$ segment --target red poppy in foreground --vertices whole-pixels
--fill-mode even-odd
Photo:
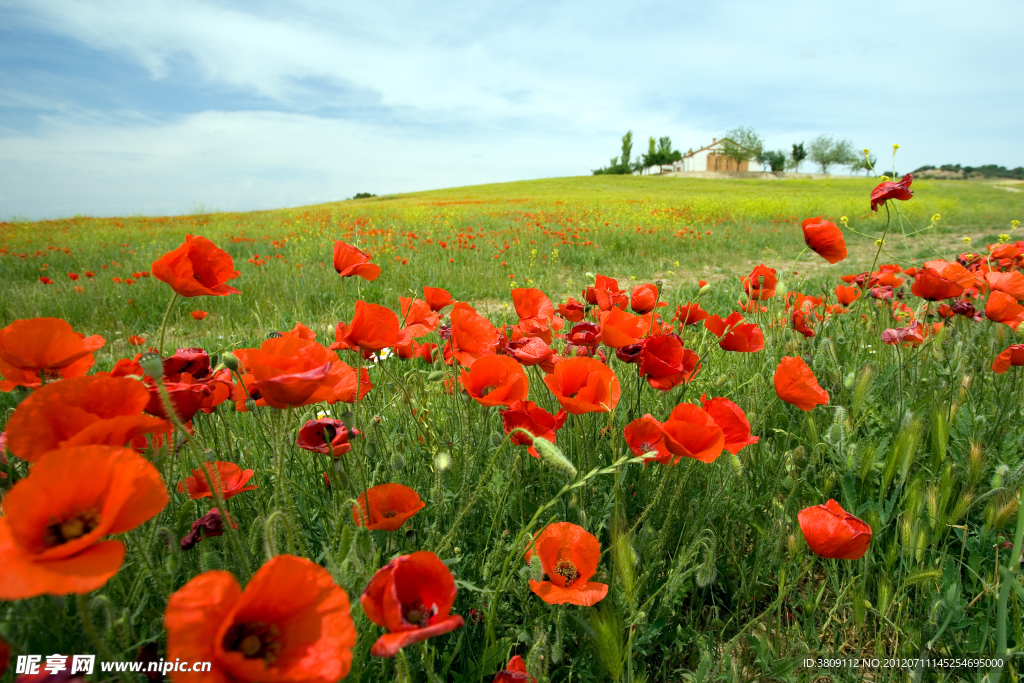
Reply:
[[[342,421],[329,418],[323,418],[314,420],[308,420],[299,431],[296,445],[306,450],[327,454],[333,451],[334,457],[338,457],[350,451],[352,447],[349,442],[350,433]],[[351,436],[359,435],[357,430],[352,430]]]
[[[1012,366],[1024,366],[1024,344],[1016,344],[1010,346],[998,355],[992,366],[992,370],[998,374],[1003,374]]]
[[[650,321],[643,317],[631,314],[621,308],[615,307],[607,311],[602,311],[599,315],[601,330],[601,342],[611,348],[617,349],[637,342],[650,330]]]
[[[75,332],[69,323],[59,318],[18,319],[0,331],[0,375],[5,381],[0,381],[0,391],[10,391],[16,386],[38,387],[41,383],[40,373],[45,373],[48,378],[60,377],[67,378],[84,376],[94,363],[93,352],[105,345],[105,339],[98,335],[86,336]]]
[[[675,407],[667,420],[660,425],[665,438],[666,449],[675,457],[667,461],[660,459],[656,459],[663,464],[676,465],[682,456],[708,463],[712,462],[720,456],[725,446],[725,438],[723,430],[708,412],[690,403],[682,403]]]
[[[94,445],[124,446],[136,438],[150,433],[169,433],[173,427],[162,419],[142,414],[150,398],[145,384],[132,379],[95,375],[54,382],[38,389],[18,405],[7,424],[8,450],[24,460],[33,462],[48,451],[75,446]]]
[[[629,302],[626,293],[620,289],[616,280],[597,273],[595,280],[595,286],[586,288],[583,292],[583,297],[590,305],[598,305],[601,311],[606,311],[613,307],[625,308]]]
[[[183,297],[208,296],[223,296],[240,293],[238,289],[228,286],[226,282],[239,276],[240,272],[234,269],[232,257],[206,238],[189,234],[182,245],[153,262],[151,269],[153,277],[168,284],[176,293]]]
[[[338,323],[335,330],[336,342],[330,345],[331,350],[360,348],[364,351],[377,351],[394,346],[398,340],[400,328],[398,317],[388,308],[363,301],[356,301],[354,313],[350,326],[343,322]]]
[[[637,359],[638,370],[641,377],[645,377],[650,386],[661,391],[668,391],[682,383],[691,381],[699,371],[699,358],[694,351],[684,348],[681,338],[676,333],[650,336],[643,341]]]
[[[515,655],[509,661],[505,668],[497,673],[493,683],[536,683],[536,679],[529,674],[524,661],[520,655]]]
[[[423,337],[437,328],[439,323],[439,317],[424,300],[405,297],[399,297],[400,305],[402,332],[406,333],[412,339]]]
[[[584,306],[573,298],[569,296],[567,303],[559,305],[557,309],[558,314],[568,322],[577,323],[582,321],[585,313]]]
[[[460,383],[470,396],[483,406],[507,405],[527,399],[529,388],[528,379],[521,365],[515,360],[507,356],[489,356],[477,360],[468,371],[462,370],[460,376]]]
[[[802,358],[794,357],[783,357],[776,369],[773,381],[778,396],[784,401],[796,406],[805,411],[809,411],[817,405],[826,405],[829,400],[829,393],[822,389],[813,373]]]
[[[735,455],[746,446],[758,443],[760,437],[751,435],[751,426],[743,410],[735,402],[723,397],[708,399],[702,394],[701,400],[703,410],[711,416],[718,427],[722,429],[725,437],[724,449]]]
[[[83,594],[102,587],[122,566],[126,546],[121,541],[101,540],[105,536],[129,531],[155,516],[166,506],[168,499],[163,481],[155,467],[131,449],[93,445],[53,451],[33,465],[28,476],[14,485],[4,498],[4,515],[0,520],[0,600],[18,600],[45,594],[60,595],[71,593]]]
[[[1014,331],[1024,319],[1024,307],[1018,304],[1012,295],[999,291],[992,291],[986,303],[985,314],[986,318],[995,322],[1008,324]]]
[[[891,181],[881,183],[874,188],[870,195],[871,207],[871,211],[877,211],[879,205],[883,205],[887,199],[895,199],[905,201],[912,198],[913,193],[909,188],[912,183],[913,178],[912,174],[908,173],[899,181]]]
[[[372,645],[371,654],[378,657],[394,657],[403,647],[448,633],[464,625],[463,617],[449,614],[457,593],[455,581],[446,565],[432,552],[420,551],[407,555],[399,556],[377,571],[361,596],[361,603],[367,617],[374,623],[389,630]]]
[[[189,673],[171,672],[171,679],[177,683],[200,680],[224,683],[265,681],[305,683],[333,683],[349,674],[356,635],[347,594],[337,586],[327,570],[304,558],[288,555],[278,555],[259,568],[243,591],[233,575],[225,571],[208,571],[194,578],[169,598],[165,615],[168,659],[212,662],[212,672],[197,677]]]
[[[230,380],[211,382],[197,382],[189,375],[185,374],[185,382],[165,382],[164,386],[168,393],[174,412],[182,423],[190,421],[204,404],[208,404],[211,396],[220,385],[224,387],[218,402],[222,402],[230,396]],[[166,419],[171,419],[167,413],[161,396],[156,386],[151,386],[149,390],[150,399],[145,410],[149,414]]]
[[[735,311],[724,319],[717,315],[709,316],[704,322],[705,328],[719,337],[719,345],[723,350],[738,352],[756,352],[762,350],[764,346],[764,338],[763,333],[755,323],[742,323],[743,317],[739,311]]]
[[[777,281],[776,270],[768,267],[762,263],[754,268],[748,276],[740,278],[744,288],[745,293],[754,301],[764,301],[770,299],[775,296],[776,292]]]
[[[372,530],[395,531],[420,510],[424,508],[425,504],[414,490],[401,484],[385,483],[371,488],[361,494],[352,509],[353,522],[358,526],[362,526],[365,518],[367,528]],[[367,512],[367,498],[369,502],[369,509]]]
[[[214,496],[209,482],[219,483],[220,499],[226,500],[243,492],[258,489],[255,485],[245,486],[252,477],[255,471],[250,469],[243,470],[238,465],[229,462],[218,461],[203,463],[204,473],[197,469],[191,469],[192,475],[177,483],[177,490],[181,493],[187,492],[191,499],[196,499]]]
[[[608,585],[588,581],[596,572],[601,553],[600,545],[597,538],[578,525],[566,522],[557,522],[549,525],[538,534],[526,553],[525,559],[529,564],[535,552],[539,556],[544,573],[549,579],[545,581],[529,580],[530,590],[549,604],[572,604],[582,606],[593,606],[608,594]]]
[[[842,232],[835,224],[820,217],[806,218],[801,224],[806,245],[830,263],[834,264],[845,259],[848,252]]]
[[[451,337],[450,341],[452,354],[459,363],[467,367],[471,367],[475,361],[483,357],[496,355],[496,346],[499,337],[497,331],[492,323],[484,317],[468,307],[453,309],[450,314],[451,324]]]
[[[449,292],[441,288],[423,286],[424,299],[428,304],[433,312],[440,311],[453,303],[452,296]]]
[[[587,357],[575,357],[566,359],[556,364],[552,373],[544,377],[544,381],[563,409],[572,414],[581,414],[591,412],[610,412],[617,405],[621,392],[619,381],[612,370],[598,359]]]
[[[190,313],[191,317],[195,320],[199,321],[203,319],[208,316],[207,312],[200,310],[195,310]]]
[[[917,273],[911,290],[913,295],[932,301],[937,301],[956,297],[964,292],[964,287],[956,281],[946,279],[936,269],[926,267]]]
[[[684,326],[693,325],[703,321],[709,317],[709,313],[703,310],[698,303],[691,303],[677,306],[676,316],[672,320],[678,321]]]
[[[509,404],[508,409],[500,412],[505,433],[510,434],[514,428],[524,429],[537,438],[542,438],[555,444],[557,431],[564,425],[567,415],[564,410],[559,410],[556,415],[552,415],[532,401],[520,400]],[[512,442],[518,445],[528,445],[529,454],[536,458],[541,457],[533,445],[533,440],[519,432],[514,432],[510,438]]]
[[[1024,273],[1014,271],[1012,272],[990,272],[985,275],[986,280],[993,290],[1005,293],[1017,300],[1024,300]]]
[[[636,313],[642,315],[650,312],[656,307],[664,307],[668,305],[667,303],[658,301],[660,295],[657,286],[650,283],[635,286],[632,291],[630,302],[630,308]]]
[[[665,441],[665,436],[660,423],[649,414],[646,414],[642,417],[634,420],[625,426],[623,434],[630,451],[638,457],[651,453],[655,453],[650,460],[666,464],[670,464],[672,458]]]
[[[872,536],[872,531],[869,525],[847,512],[832,498],[826,504],[805,508],[797,514],[802,533],[812,551],[825,558],[855,560],[861,558],[867,550]]]
[[[339,240],[334,244],[333,266],[341,277],[359,276],[368,281],[376,280],[381,272],[380,266],[371,263],[369,255],[356,247],[347,244]]]
[[[843,305],[849,305],[861,297],[861,289],[852,286],[836,285],[835,292],[839,303]]]

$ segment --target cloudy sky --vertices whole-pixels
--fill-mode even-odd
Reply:
[[[281,0],[0,0],[0,217],[49,218],[76,215],[173,214],[204,210],[243,210],[292,206],[347,198],[362,190],[379,194],[535,178],[583,175],[617,155],[623,132],[634,130],[634,155],[645,150],[647,137],[669,135],[678,149],[698,148],[734,126],[753,126],[774,149],[827,133],[888,155],[892,142],[901,143],[899,171],[929,163],[1024,165],[1020,123],[1023,100],[1020,42],[1024,6],[1019,0],[962,2],[746,2],[460,1],[442,2]]]

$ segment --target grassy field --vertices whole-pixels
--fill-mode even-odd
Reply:
[[[129,549],[121,572],[82,601],[44,596],[1,603],[0,636],[18,653],[109,653],[117,659],[167,655],[164,612],[170,596],[203,571],[228,569],[244,584],[262,563],[285,552],[323,564],[350,598],[357,634],[349,680],[489,680],[517,653],[538,681],[657,681],[980,680],[987,668],[942,669],[914,658],[989,656],[1024,647],[1024,598],[1011,557],[1020,558],[1024,436],[1021,367],[994,374],[995,356],[1022,337],[1007,324],[938,315],[937,305],[911,295],[912,277],[896,287],[898,308],[864,295],[845,312],[815,308],[812,337],[795,332],[785,293],[794,290],[834,303],[839,277],[891,263],[906,269],[967,252],[986,254],[1024,213],[1024,195],[975,182],[915,181],[915,198],[872,214],[868,197],[877,179],[767,181],[598,176],[457,188],[265,212],[0,223],[1,328],[24,318],[63,317],[78,332],[105,337],[93,372],[158,344],[165,323],[167,350],[196,346],[220,358],[304,323],[327,346],[360,299],[399,311],[398,297],[423,297],[422,286],[444,288],[500,326],[519,322],[509,290],[538,287],[558,306],[605,274],[629,293],[634,285],[659,281],[665,319],[691,300],[722,318],[748,301],[740,280],[761,262],[778,271],[780,293],[745,315],[763,331],[764,348],[754,353],[728,352],[702,324],[679,330],[685,345],[702,359],[699,374],[670,391],[657,391],[607,347],[608,365],[621,381],[622,399],[611,413],[570,414],[555,443],[575,468],[571,474],[507,441],[498,407],[484,407],[453,388],[460,374],[456,366],[391,357],[371,365],[373,388],[361,402],[239,412],[231,400],[193,421],[197,436],[172,456],[165,447],[145,450],[167,484],[170,502],[160,514],[122,537]],[[359,607],[359,597],[376,571],[395,555],[431,550],[444,560],[459,586],[454,608],[466,626],[407,649],[396,659],[372,657],[369,650],[381,632]],[[627,424],[645,414],[666,421],[677,404],[726,396],[744,411],[758,442],[708,463],[686,457],[673,466],[637,462],[622,437]],[[526,540],[552,522],[580,524],[599,541],[602,553],[594,580],[609,586],[608,596],[592,607],[547,604],[531,591]],[[233,256],[240,295],[178,299],[164,316],[173,292],[150,275],[152,262],[192,233],[209,239]],[[256,489],[222,502],[239,529],[181,551],[177,542],[215,502],[191,500],[174,486],[206,458],[254,469]],[[872,527],[869,551],[858,560],[823,559],[807,548],[796,514],[831,498]],[[416,490],[427,506],[394,533],[353,525],[352,502],[367,486],[397,482]],[[321,411],[363,432],[339,463],[293,446],[298,427]],[[783,357],[803,358],[830,398],[807,412],[779,399],[772,376]],[[800,222],[820,215],[842,226],[850,256],[836,265],[806,252]],[[339,278],[331,263],[335,239],[360,247],[383,269],[379,279]],[[904,666],[825,670],[802,662],[817,657],[902,658]],[[932,331],[920,345],[886,345],[880,335],[918,319]],[[536,366],[528,369],[529,399],[553,414],[559,407]],[[27,477],[28,464],[12,457],[4,487]],[[0,393],[3,425],[25,392]],[[1002,671],[1003,680],[1018,680],[1019,660]],[[353,351],[339,354],[352,367],[364,364]]]

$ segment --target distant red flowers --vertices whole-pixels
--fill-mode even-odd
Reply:
[[[233,574],[219,570],[204,572],[169,597],[165,616],[167,635],[167,656],[176,660],[212,662],[212,671],[199,677],[211,680],[241,682],[269,681],[302,683],[332,683],[348,675],[356,639],[348,597],[327,570],[306,559],[290,555],[278,555],[260,567],[242,590]],[[171,673],[171,678],[179,683],[196,679],[189,673]]]
[[[349,245],[339,239],[334,246],[333,266],[341,277],[359,276],[369,281],[377,280],[381,272],[381,267],[370,262],[370,256],[355,246]]]
[[[176,293],[183,297],[208,296],[223,296],[240,293],[238,289],[228,286],[226,282],[239,276],[240,272],[234,269],[233,260],[229,254],[204,237],[188,234],[182,245],[153,262],[151,269],[153,277],[168,284]]]
[[[842,232],[835,224],[820,217],[806,218],[801,225],[804,236],[805,244],[831,264],[844,260],[847,256],[847,249]]]
[[[835,500],[829,499],[826,504],[805,508],[797,514],[802,533],[812,551],[825,558],[855,560],[860,558],[866,553],[872,537],[872,531],[869,525],[844,510]]]
[[[794,357],[783,357],[776,369],[774,376],[774,385],[778,396],[784,401],[796,406],[805,411],[809,411],[817,405],[826,405],[829,400],[829,393],[820,387],[814,374],[802,358]]]
[[[414,490],[401,484],[387,483],[372,487],[358,496],[356,505],[353,505],[352,514],[353,522],[358,526],[363,526],[365,522],[367,528],[372,530],[395,531],[420,510],[424,508],[425,504]],[[370,503],[367,510],[367,498]]]
[[[891,181],[881,183],[872,190],[870,197],[872,211],[877,211],[879,206],[884,204],[889,199],[895,199],[905,201],[912,198],[913,193],[909,188],[913,180],[912,174],[908,173],[899,181]]]
[[[203,319],[208,316],[207,312],[200,310],[195,310],[190,313],[191,317],[195,320],[199,321]]]
[[[572,604],[582,606],[593,606],[608,594],[608,585],[588,581],[596,572],[601,553],[599,541],[581,526],[567,522],[559,522],[548,525],[536,537],[526,552],[525,560],[529,563],[535,552],[540,559],[543,572],[549,579],[542,581],[530,580],[529,584],[531,591],[549,604]]]
[[[361,596],[361,602],[365,614],[373,623],[386,628],[388,632],[379,637],[370,650],[372,655],[380,657],[393,657],[404,647],[430,638],[448,633],[464,625],[463,617],[449,614],[457,593],[455,581],[447,567],[434,553],[423,551],[397,557],[376,572]]]

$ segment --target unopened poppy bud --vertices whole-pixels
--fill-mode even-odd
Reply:
[[[698,292],[698,296],[702,296],[712,289],[710,285],[704,285],[702,286],[701,286]]]
[[[204,456],[207,462],[217,462],[217,454],[213,449],[209,449],[204,452]]]
[[[434,370],[427,375],[427,381],[432,382],[438,382],[444,379],[445,373],[440,370]]]
[[[443,361],[439,359],[434,362],[433,365],[434,370],[438,370],[439,371],[444,369],[445,365]]]
[[[657,287],[659,296],[661,292],[664,284],[662,280],[656,280],[655,285]]]
[[[743,476],[743,466],[741,461],[738,455],[730,455],[730,463],[734,472],[738,476]]]
[[[573,463],[567,459],[558,447],[550,441],[536,436],[533,440],[534,449],[538,452],[543,460],[551,467],[570,477],[576,476],[577,470]]]
[[[256,400],[250,398],[245,401],[245,406],[247,411],[252,412],[256,409]]]
[[[163,365],[159,354],[150,352],[143,354],[139,361],[139,364],[147,375],[154,379],[159,379],[163,373]]]
[[[405,466],[405,460],[403,456],[398,453],[393,453],[391,460],[391,467],[396,471],[401,471]]]
[[[991,480],[991,489],[997,489],[1002,487],[1003,479],[1009,472],[1010,470],[1008,466],[1004,464],[997,467]]]
[[[497,447],[501,445],[503,438],[501,434],[496,432],[491,432],[490,437],[490,441],[493,447]]]
[[[715,383],[717,387],[723,387],[728,381],[728,375],[722,374],[717,378]]]
[[[855,379],[855,373],[851,371],[851,372],[847,374],[844,378],[844,386],[848,389],[852,389]]]
[[[451,466],[451,455],[445,451],[440,451],[435,457],[434,462],[435,466],[439,471],[443,471],[447,469]]]
[[[220,361],[226,368],[232,372],[238,372],[239,368],[239,362],[236,356],[230,352],[226,352],[221,356]]]
[[[536,553],[532,555],[530,563],[530,576],[533,581],[540,582],[543,578],[543,569],[541,560],[538,554]]]

